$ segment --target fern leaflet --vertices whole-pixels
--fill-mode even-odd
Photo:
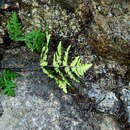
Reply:
[[[72,62],[70,66],[71,66],[71,70],[79,77],[82,78],[83,77],[85,72],[93,65],[91,64],[81,64],[81,60],[80,60],[79,56],[75,58]]]
[[[65,66],[65,71],[70,77],[71,78],[77,82],[80,82],[71,71],[70,66],[68,64],[68,57],[69,51],[71,47],[71,45],[69,45],[65,53],[65,54],[63,62],[63,66]]]

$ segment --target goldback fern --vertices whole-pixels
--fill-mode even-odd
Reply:
[[[65,69],[65,71],[69,76],[69,77],[79,83],[80,81],[77,77],[83,78],[81,77],[83,77],[85,72],[93,65],[91,64],[82,64],[80,59],[79,56],[74,59],[69,66],[68,61],[68,57],[71,46],[70,44],[65,52],[64,58],[63,59],[62,52],[62,45],[60,41],[58,46],[55,55],[54,53],[53,61],[53,65],[55,72],[59,74],[59,76],[54,75],[54,71],[53,71],[46,66],[48,66],[47,57],[48,50],[50,38],[50,33],[49,35],[47,31],[46,33],[46,37],[47,41],[46,47],[45,45],[42,50],[40,64],[44,73],[45,73],[51,78],[55,79],[57,84],[58,84],[59,88],[61,88],[66,94],[67,92],[67,85],[71,87],[73,90],[74,88],[69,80],[65,77],[63,73],[60,69],[62,67],[66,68]]]

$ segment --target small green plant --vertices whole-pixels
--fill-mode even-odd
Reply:
[[[4,69],[1,76],[0,77],[0,89],[3,91],[1,92],[10,96],[15,96],[14,88],[16,88],[16,83],[12,82],[12,79],[13,81],[16,77],[21,76],[17,73],[14,73],[12,72],[8,69]]]
[[[22,37],[22,30],[21,32],[22,27],[21,23],[18,22],[18,18],[16,14],[16,12],[14,12],[12,16],[8,22],[8,24],[9,36],[11,40],[19,41],[23,41],[25,39],[23,35]]]
[[[10,36],[11,40],[18,41],[24,41],[29,48],[33,51],[35,50],[41,53],[42,49],[43,45],[44,47],[45,41],[45,34],[39,30],[35,30],[31,32],[27,33],[25,33],[25,37],[23,34],[22,36],[22,27],[21,23],[18,22],[18,18],[16,14],[16,12],[13,12],[12,16],[8,22],[9,38]]]
[[[26,33],[25,38],[25,42],[28,47],[33,51],[36,50],[41,53],[42,49],[42,48],[45,44],[45,40],[44,42],[45,38],[45,34],[43,33],[39,30],[35,30],[29,33]]]
[[[79,56],[74,59],[71,63],[72,64],[68,65],[68,57],[71,46],[72,45],[68,46],[68,47],[66,51],[65,52],[64,58],[63,59],[62,52],[62,45],[60,41],[55,54],[54,53],[53,61],[53,65],[54,69],[53,71],[48,67],[47,56],[50,38],[50,33],[49,35],[47,31],[46,33],[46,36],[47,42],[46,46],[43,47],[41,55],[41,59],[40,64],[44,73],[45,73],[51,78],[55,79],[57,84],[58,84],[59,88],[61,88],[66,94],[67,92],[67,85],[71,87],[73,90],[74,88],[69,80],[65,77],[63,73],[60,69],[61,67],[64,68],[65,68],[65,72],[69,75],[69,77],[79,83],[80,81],[77,77],[83,78],[81,77],[83,77],[85,72],[93,65],[91,64],[82,64],[80,59]],[[57,77],[55,74],[55,73],[59,75]]]

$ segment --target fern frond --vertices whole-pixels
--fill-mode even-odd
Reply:
[[[63,62],[63,66],[65,66],[65,72],[69,75],[71,79],[75,80],[76,82],[80,82],[75,76],[72,72],[69,65],[68,64],[68,59],[69,51],[71,47],[71,45],[69,45],[65,53],[64,59]]]
[[[61,80],[58,78],[53,74],[52,73],[49,69],[49,68],[42,67],[43,72],[49,76],[51,78],[55,79],[55,80],[59,87],[60,88],[66,93],[67,93],[67,88],[66,83],[62,80]]]
[[[56,55],[56,59],[59,66],[61,65],[62,61],[62,46],[60,41],[59,43],[56,54],[54,55]]]
[[[16,12],[14,12],[12,16],[8,22],[7,25],[8,23],[9,36],[11,40],[19,41],[23,41],[25,39],[23,35],[22,37],[22,30],[21,32],[22,27],[21,23],[18,22],[18,18],[16,14]]]
[[[57,77],[53,74],[53,70],[52,72],[49,68],[43,67],[42,68],[43,72],[49,76],[51,78],[52,78],[56,79]]]
[[[64,67],[65,71],[70,77],[71,78],[77,82],[80,82],[73,73],[74,72],[78,77],[82,77],[87,70],[93,65],[91,64],[81,64],[80,58],[78,57],[75,58],[69,66],[68,63],[68,57],[71,46],[72,45],[68,46],[68,47],[66,51],[65,52],[64,58],[62,62],[62,45],[60,41],[57,48],[57,51],[54,53],[52,66],[54,67],[54,71],[52,71],[48,66],[47,68],[48,64],[47,59],[48,47],[50,39],[50,36],[47,31],[46,33],[46,37],[47,41],[46,47],[45,45],[42,50],[40,64],[44,73],[46,74],[51,78],[55,79],[55,80],[59,87],[60,88],[66,93],[67,93],[67,86],[70,86],[73,90],[74,88],[71,83],[64,75],[60,68],[63,67]],[[62,65],[64,66],[61,66]],[[55,75],[56,74],[58,75]]]
[[[16,88],[16,83],[12,82],[12,79],[13,81],[16,77],[21,76],[17,73],[14,73],[12,72],[8,69],[4,69],[2,73],[2,76],[0,76],[0,88],[2,89],[2,93],[6,94],[10,96],[15,96],[15,93],[14,88]]]

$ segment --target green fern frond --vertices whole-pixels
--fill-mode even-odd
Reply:
[[[53,70],[52,72],[49,68],[43,67],[42,68],[43,72],[49,76],[50,78],[57,79],[57,77],[53,74]]]
[[[2,93],[6,94],[10,96],[15,96],[15,93],[14,88],[16,88],[16,83],[12,82],[12,79],[13,81],[16,77],[21,76],[17,73],[14,73],[12,72],[8,69],[4,69],[1,76],[0,77],[0,88],[2,89]]]
[[[61,65],[62,61],[62,46],[60,41],[59,44],[57,48],[57,52],[53,55],[57,58],[55,59],[58,66],[59,67]]]
[[[21,23],[18,22],[18,18],[16,14],[16,12],[14,12],[12,16],[8,22],[7,25],[8,23],[9,36],[11,40],[19,41],[23,41],[25,39],[23,35],[22,37],[22,30],[21,32],[22,27]]]
[[[39,30],[33,31],[30,33],[26,33],[25,36],[22,36],[22,28],[21,23],[18,22],[18,19],[15,11],[12,16],[8,22],[9,37],[13,40],[18,41],[25,41],[26,45],[33,51],[36,50],[41,53],[41,57],[40,64],[43,71],[46,74],[51,78],[55,79],[60,89],[61,88],[66,94],[67,92],[67,86],[70,86],[73,90],[74,88],[69,80],[66,78],[61,70],[61,67],[64,68],[65,72],[67,73],[69,77],[77,82],[80,82],[77,77],[83,78],[81,77],[85,75],[83,74],[93,65],[91,64],[82,64],[80,59],[79,56],[74,59],[70,65],[68,65],[68,57],[71,46],[72,45],[68,46],[67,50],[65,52],[64,58],[62,55],[62,45],[60,41],[56,52],[54,55],[53,59],[53,63],[51,67],[49,67],[47,60],[48,53],[49,49],[50,36],[51,36],[48,32],[49,27],[47,25],[46,32],[46,44],[45,41],[45,34],[43,33]],[[15,84],[11,84],[10,82],[5,83],[9,85],[11,86],[15,86]],[[1,81],[1,85],[5,84],[2,82]],[[3,92],[6,93],[6,90]],[[53,65],[53,69],[51,68]],[[9,88],[8,90],[10,91]]]
[[[67,86],[70,86],[73,90],[74,88],[71,83],[64,75],[60,68],[61,68],[61,67],[65,69],[65,71],[69,76],[71,78],[77,82],[81,82],[75,77],[77,76],[81,78],[84,74],[92,65],[93,64],[82,64],[79,56],[74,59],[70,65],[68,65],[68,57],[71,46],[72,45],[68,46],[68,47],[66,51],[65,52],[64,58],[62,61],[62,45],[60,41],[57,48],[57,50],[54,55],[53,57],[53,61],[52,65],[54,69],[53,72],[49,67],[47,60],[48,46],[49,46],[50,36],[48,33],[49,32],[46,32],[46,36],[47,42],[46,46],[44,46],[42,50],[40,64],[42,69],[45,74],[46,74],[51,78],[55,79],[55,80],[59,87],[60,88],[66,93],[67,93]],[[73,73],[74,71],[75,75]]]

